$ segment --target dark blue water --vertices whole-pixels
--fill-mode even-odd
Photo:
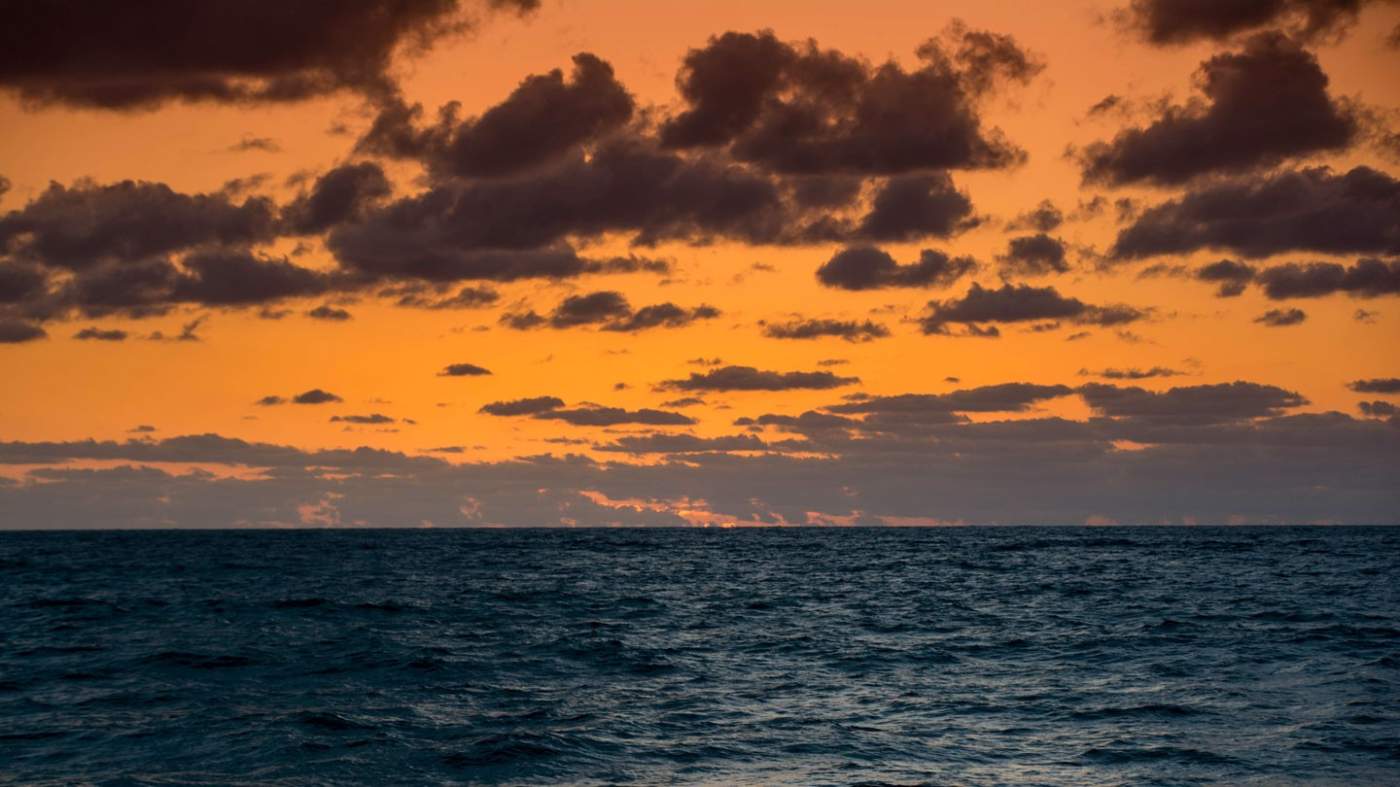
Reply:
[[[195,783],[905,783],[1007,784],[1400,783],[1400,529],[1017,529],[928,530],[187,532],[0,534],[0,782]]]

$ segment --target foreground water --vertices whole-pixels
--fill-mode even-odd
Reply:
[[[1015,529],[932,530],[183,532],[0,534],[0,783],[338,783],[587,782],[1078,784],[1400,783],[1400,529]]]

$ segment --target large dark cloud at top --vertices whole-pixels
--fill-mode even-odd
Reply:
[[[1202,39],[1223,39],[1236,34],[1269,26],[1280,26],[1296,38],[1309,39],[1338,33],[1354,22],[1363,6],[1378,4],[1381,0],[1133,0],[1115,15],[1121,23],[1138,33],[1148,42],[1158,45],[1183,44]]]
[[[1218,54],[1203,62],[1196,77],[1205,99],[1166,107],[1149,126],[1121,131],[1112,141],[1090,144],[1080,155],[1085,181],[1115,186],[1144,182],[1162,185],[1178,184],[1210,173],[1236,173],[1275,164],[1288,158],[1342,150],[1357,141],[1362,129],[1355,110],[1328,94],[1328,78],[1313,55],[1280,33],[1263,33],[1250,38],[1240,51]]]
[[[396,51],[424,47],[440,36],[467,28],[482,12],[503,7],[522,12],[536,8],[540,0],[296,0],[149,0],[138,5],[80,0],[23,0],[0,5],[0,86],[16,92],[25,102],[127,110],[154,107],[169,101],[266,102],[296,101],[348,89],[373,96],[391,90],[390,66]]]
[[[685,149],[727,146],[733,158],[784,173],[829,173],[892,174],[925,169],[1005,167],[1022,159],[1024,154],[997,131],[982,127],[977,103],[998,84],[1029,82],[1043,67],[1008,36],[956,28],[943,40],[931,40],[918,49],[919,66],[910,71],[891,61],[877,67],[834,50],[821,50],[813,41],[799,44],[780,41],[771,33],[724,33],[686,56],[677,84],[687,108],[662,124],[661,140],[667,147]]]

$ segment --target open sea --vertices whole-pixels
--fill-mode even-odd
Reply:
[[[427,784],[482,783],[936,784],[985,785],[1400,784],[1400,528],[1127,528],[121,532],[0,533],[0,784]]]

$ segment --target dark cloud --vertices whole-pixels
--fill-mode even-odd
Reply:
[[[1202,249],[1228,249],[1252,259],[1290,251],[1311,251],[1336,254],[1361,253],[1400,255],[1400,181],[1376,170],[1361,166],[1339,175],[1324,167],[1274,173],[1201,186],[1181,197],[1149,208],[1119,233],[1110,254],[1117,259],[1133,259],[1164,254],[1180,254]]]
[[[81,330],[74,334],[73,338],[79,340],[114,341],[122,341],[129,337],[126,331],[115,329],[99,329],[95,327],[89,327]]]
[[[705,305],[687,309],[668,302],[641,307],[625,319],[611,322],[603,325],[601,329],[609,331],[632,332],[659,327],[673,328],[687,325],[698,320],[712,319],[720,316],[720,311],[713,306]]]
[[[330,422],[338,422],[356,425],[380,425],[396,423],[396,419],[380,413],[374,413],[363,415],[335,415],[330,418]]]
[[[646,306],[634,311],[625,296],[615,291],[600,291],[583,295],[570,296],[563,301],[545,318],[532,311],[521,313],[509,313],[502,316],[501,322],[509,327],[521,330],[547,326],[558,329],[587,325],[596,325],[606,331],[632,332],[661,327],[681,327],[697,320],[717,318],[720,312],[713,307],[705,305],[687,309],[668,302]]]
[[[864,178],[851,175],[802,175],[786,178],[784,182],[795,202],[800,206],[807,208],[836,209],[850,206],[860,195]]]
[[[1251,265],[1228,259],[1223,259],[1196,269],[1193,275],[1196,279],[1220,284],[1217,291],[1218,297],[1234,297],[1240,295],[1257,273]]]
[[[1100,370],[1079,369],[1079,376],[1092,376],[1115,380],[1136,380],[1165,377],[1180,376],[1182,372],[1165,367],[1156,366],[1145,369],[1133,368],[1107,368]]]
[[[276,395],[269,395],[261,398],[253,403],[258,406],[276,406],[285,404],[287,400],[283,397]]]
[[[1008,228],[1015,230],[1031,229],[1043,233],[1051,232],[1064,223],[1065,219],[1064,215],[1058,207],[1049,199],[1043,201],[1034,209],[1018,216],[1008,224]]]
[[[290,401],[295,404],[310,405],[316,405],[343,401],[340,397],[332,393],[316,388],[303,392],[292,397]]]
[[[492,375],[491,371],[483,367],[469,363],[457,363],[446,366],[437,376],[454,377],[475,376]]]
[[[946,237],[975,225],[972,203],[965,193],[958,191],[946,172],[902,175],[888,179],[875,196],[869,213],[863,217],[856,232],[857,237],[877,241],[907,241],[931,236]]]
[[[1280,33],[1265,33],[1249,39],[1242,51],[1218,54],[1203,63],[1197,78],[1207,100],[1168,106],[1150,126],[1122,131],[1110,142],[1093,143],[1081,153],[1085,181],[1116,186],[1144,182],[1171,186],[1210,173],[1236,173],[1273,165],[1290,158],[1345,149],[1358,139],[1362,126],[1350,107],[1333,99],[1327,91],[1328,79],[1314,56]]]
[[[1375,259],[1363,259],[1351,266],[1323,262],[1283,264],[1266,268],[1258,274],[1258,280],[1269,299],[1280,299],[1319,297],[1342,292],[1357,297],[1374,297],[1400,294],[1400,260],[1386,262]]]
[[[1147,314],[1142,310],[1126,305],[1099,306],[1087,304],[1076,298],[1061,295],[1055,288],[1005,284],[1000,289],[986,289],[974,283],[963,298],[930,302],[926,313],[920,320],[926,334],[948,334],[950,324],[962,324],[970,335],[998,336],[1000,332],[985,323],[1009,323],[1048,320],[1054,321],[1063,320],[1078,324],[1105,326],[1120,325],[1146,318]]]
[[[800,319],[782,323],[766,324],[763,335],[778,339],[814,339],[824,337],[836,337],[853,342],[862,342],[888,337],[891,333],[884,325],[869,320],[863,321],[846,321],[831,319]]]
[[[1019,382],[991,385],[959,390],[943,394],[904,394],[893,396],[879,396],[825,408],[832,412],[848,414],[995,412],[1024,412],[1039,402],[1072,394],[1075,390],[1063,385],[1050,385]]]
[[[171,293],[171,300],[215,306],[238,306],[260,304],[285,298],[310,296],[323,293],[332,286],[326,274],[296,265],[284,258],[265,258],[239,251],[221,252],[197,252],[186,257],[181,262],[187,274],[177,279]]]
[[[1237,382],[1172,388],[1164,392],[1153,392],[1137,387],[1121,387],[1107,384],[1091,383],[1081,386],[1078,390],[1088,405],[1101,415],[1118,418],[1127,418],[1165,424],[1186,425],[1210,423],[1279,415],[1283,410],[1307,405],[1308,401],[1299,394],[1275,386],[1238,381]]]
[[[512,416],[533,415],[564,407],[564,401],[551,395],[514,400],[489,403],[480,408],[480,412],[497,416]]]
[[[1307,315],[1303,310],[1295,308],[1288,309],[1276,309],[1270,310],[1255,318],[1254,322],[1271,327],[1283,327],[1296,325],[1306,321]]]
[[[481,3],[452,0],[369,0],[351,3],[214,0],[190,4],[181,0],[151,0],[135,15],[125,6],[70,0],[7,4],[0,18],[0,84],[31,105],[61,104],[119,110],[148,109],[173,100],[245,103],[297,101],[344,90],[379,96],[393,87],[388,73],[395,51],[422,48],[439,36],[463,29],[472,22],[473,10],[508,7],[521,12],[534,9],[539,0],[491,0]]]
[[[471,309],[489,306],[500,300],[500,294],[494,289],[486,286],[476,287],[467,286],[460,288],[455,294],[447,294],[446,286],[434,286],[419,282],[411,282],[381,290],[379,294],[383,297],[394,297],[398,306],[438,310],[445,309]]]
[[[25,321],[11,319],[0,316],[0,344],[15,344],[44,338],[48,335],[42,327]]]
[[[1009,275],[1019,275],[1030,276],[1068,272],[1070,267],[1066,257],[1066,250],[1063,242],[1042,232],[1034,235],[1022,236],[1010,239],[1006,253],[998,257],[1004,272]]]
[[[206,320],[208,316],[201,316],[182,325],[179,333],[169,337],[160,331],[154,331],[145,338],[152,341],[195,342],[201,341],[201,337],[196,333]]]
[[[723,34],[687,54],[677,83],[687,108],[661,126],[661,139],[665,145],[678,148],[728,145],[732,157],[783,173],[835,173],[891,174],[926,169],[1010,166],[1025,156],[997,131],[983,129],[977,104],[996,84],[1029,82],[1043,67],[1008,37],[954,27],[943,41],[931,40],[919,48],[920,67],[909,72],[893,61],[874,67],[836,51],[818,49],[815,43],[791,44],[777,40],[771,32]]]
[[[242,245],[270,240],[276,235],[277,223],[274,206],[268,199],[254,197],[237,204],[224,194],[182,194],[161,183],[127,181],[106,185],[81,180],[70,187],[53,184],[23,208],[0,217],[0,252],[14,258],[77,271],[112,261],[134,262],[209,244]]]
[[[283,209],[282,218],[287,233],[296,235],[320,233],[337,224],[361,217],[372,205],[390,195],[393,189],[379,165],[369,162],[339,166],[316,179],[309,193],[303,194]]]
[[[129,433],[146,434],[153,433],[158,431],[154,425],[142,424],[134,427],[128,430]]]
[[[34,265],[0,262],[0,304],[20,303],[38,296],[45,290],[47,279],[46,272]]]
[[[408,107],[398,100],[388,101],[357,148],[364,152],[420,159],[438,176],[485,177],[513,174],[550,161],[629,123],[634,110],[634,99],[616,79],[611,65],[592,54],[582,53],[573,57],[573,70],[567,82],[561,70],[527,77],[508,98],[475,118],[458,123],[455,103],[441,109],[435,126],[416,128],[415,122],[423,112],[420,106]]]
[[[869,246],[855,246],[842,249],[816,271],[819,281],[826,286],[850,290],[861,290],[891,287],[938,287],[947,286],[978,268],[976,261],[969,257],[951,258],[939,251],[926,249],[922,251],[917,262],[901,265],[883,250]]]
[[[762,370],[747,366],[729,365],[701,373],[692,372],[688,378],[663,381],[659,388],[682,391],[776,391],[806,389],[829,389],[860,382],[858,377],[841,377],[828,372],[781,372]]]
[[[631,314],[631,308],[627,300],[621,293],[614,291],[600,291],[585,295],[571,296],[567,298],[556,307],[551,316],[550,323],[553,327],[562,328],[596,323],[625,318]]]
[[[1390,402],[1380,401],[1363,401],[1358,404],[1358,408],[1364,415],[1375,418],[1393,418],[1400,414],[1400,408]]]
[[[1154,45],[1177,45],[1205,39],[1222,40],[1239,33],[1266,27],[1280,27],[1293,37],[1305,40],[1338,34],[1355,22],[1360,11],[1365,5],[1378,4],[1375,0],[1231,0],[1227,2],[1201,2],[1197,0],[1133,0],[1114,15],[1120,23]]]
[[[1371,378],[1351,381],[1347,386],[1351,390],[1360,393],[1387,394],[1400,394],[1400,378]]]
[[[634,454],[687,454],[742,451],[763,451],[768,447],[762,440],[752,435],[738,435],[704,438],[688,434],[655,433],[646,435],[624,436],[609,444],[598,446],[600,451]]]
[[[695,420],[680,413],[646,408],[631,410],[613,407],[593,406],[585,406],[569,409],[553,408],[532,414],[533,418],[543,420],[559,420],[577,426],[612,426],[630,424],[661,426],[668,425],[693,425]]]
[[[227,148],[229,152],[247,152],[251,151],[268,152],[280,152],[281,149],[276,140],[268,137],[244,137],[243,139]]]
[[[306,316],[313,319],[328,321],[348,321],[352,319],[351,313],[347,310],[323,304],[305,312]]]
[[[672,408],[696,406],[705,404],[704,400],[698,397],[681,397],[679,398],[665,401],[660,404],[664,407]]]
[[[648,245],[667,240],[699,242],[720,238],[752,243],[794,242],[811,234],[802,217],[795,214],[772,179],[713,156],[683,156],[658,150],[644,139],[624,135],[603,142],[587,157],[576,154],[528,176],[443,184],[372,210],[363,221],[338,226],[329,233],[327,245],[345,267],[370,275],[448,281],[463,279],[510,280],[533,277],[566,277],[588,272],[620,272],[642,266],[639,262],[608,264],[580,259],[566,243],[607,233],[631,233],[633,244]]]

